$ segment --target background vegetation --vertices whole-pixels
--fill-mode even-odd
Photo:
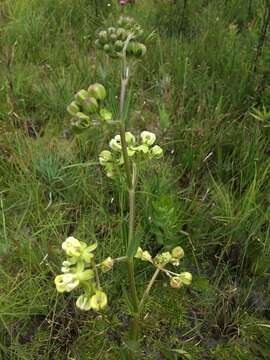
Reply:
[[[147,304],[145,327],[146,336],[142,344],[143,359],[253,360],[270,358],[270,297],[269,293],[270,247],[270,137],[270,114],[266,111],[270,100],[269,45],[268,22],[270,18],[270,3],[265,0],[174,0],[142,0],[127,9],[147,31],[155,30],[155,37],[145,59],[131,83],[130,100],[133,110],[129,115],[131,129],[155,131],[166,151],[164,159],[150,169],[142,169],[146,174],[137,195],[140,202],[137,234],[151,251],[174,244],[180,244],[186,251],[184,269],[194,274],[193,287],[176,292],[167,286],[167,279],[160,277]],[[70,134],[66,107],[77,90],[97,81],[109,87],[112,109],[119,86],[118,65],[97,53],[93,45],[96,32],[107,18],[115,19],[119,10],[116,2],[100,0],[2,0],[0,6],[0,225],[0,358],[6,360],[119,359],[117,350],[127,326],[128,312],[118,296],[126,282],[125,269],[120,267],[104,277],[110,296],[110,308],[102,315],[77,312],[72,295],[58,297],[52,282],[61,262],[60,245],[69,234],[87,241],[99,241],[101,255],[120,255],[122,226],[120,222],[122,209],[113,183],[105,178],[97,163],[97,151],[103,149],[115,129],[102,132],[95,130],[77,139]],[[137,282],[143,287],[151,269],[139,263]]]

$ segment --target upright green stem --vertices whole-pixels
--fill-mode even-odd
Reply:
[[[128,84],[129,76],[129,69],[126,63],[126,58],[124,52],[123,64],[123,68],[121,80],[120,108],[120,134],[123,154],[125,170],[127,178],[127,182],[129,198],[129,221],[128,242],[128,246],[130,246],[132,242],[134,237],[135,215],[135,198],[136,176],[136,169],[134,166],[131,170],[131,165],[129,159],[127,149],[127,145],[125,135],[125,123],[124,110],[126,90]],[[131,325],[130,340],[136,342],[139,336],[139,304],[136,286],[134,271],[134,263],[133,256],[128,256],[127,262],[130,292],[131,301],[133,306],[133,317]],[[128,354],[129,360],[134,360],[134,355],[132,351],[129,351]]]

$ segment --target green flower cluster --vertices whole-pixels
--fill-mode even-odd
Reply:
[[[150,159],[159,159],[163,154],[162,148],[158,145],[154,145],[156,138],[155,134],[147,131],[143,131],[140,135],[140,142],[138,143],[134,135],[130,132],[125,132],[125,138],[127,145],[127,152],[129,157],[134,157],[137,155],[141,154]],[[124,160],[123,155],[121,139],[120,135],[116,135],[109,143],[111,150],[103,150],[99,155],[99,161],[102,166],[104,166],[108,177],[113,177],[116,173],[117,169],[124,164]]]
[[[69,237],[62,243],[62,248],[65,252],[68,258],[64,261],[63,261],[61,270],[62,274],[55,277],[55,283],[57,291],[61,293],[66,292],[70,292],[76,288],[80,287],[83,291],[83,294],[79,296],[76,302],[77,307],[82,310],[88,310],[92,309],[96,311],[102,310],[107,304],[107,295],[97,283],[99,283],[96,277],[97,271],[97,267],[95,264],[93,251],[98,247],[96,243],[89,246],[85,243],[73,237]],[[113,265],[113,260],[109,258],[100,263],[101,270],[105,272],[111,269]]]
[[[147,51],[146,46],[142,43],[143,31],[140,25],[135,22],[135,20],[129,17],[122,16],[117,22],[116,27],[109,27],[108,29],[100,31],[97,36],[98,37],[95,43],[98,49],[104,50],[109,56],[113,58],[117,58],[122,57],[124,49],[126,45],[126,52],[127,56],[132,56],[138,58],[143,57]]]
[[[164,272],[170,279],[170,286],[174,288],[178,289],[184,285],[190,285],[192,281],[192,274],[188,272],[183,272],[179,274],[169,270],[165,268],[167,265],[171,264],[175,266],[180,266],[180,261],[184,256],[184,250],[180,246],[176,246],[171,252],[163,252],[157,255],[153,258],[149,252],[143,250],[139,247],[135,256],[135,258],[152,263],[155,267]]]
[[[87,90],[82,89],[74,96],[74,100],[70,103],[66,110],[72,115],[71,124],[74,132],[79,133],[90,127],[90,125],[96,122],[100,122],[109,121],[112,119],[112,115],[106,108],[102,106],[102,103],[106,97],[106,90],[104,86],[98,83],[96,83],[89,86]]]

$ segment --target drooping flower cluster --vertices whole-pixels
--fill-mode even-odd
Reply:
[[[112,119],[112,115],[102,104],[106,97],[106,90],[104,86],[98,83],[96,83],[89,86],[87,90],[83,89],[78,92],[74,97],[74,99],[67,108],[67,110],[72,117],[71,122],[72,127],[75,132],[79,133],[90,127],[91,124],[95,122],[100,122],[109,121]]]
[[[184,250],[180,246],[176,246],[170,253],[169,251],[158,254],[153,258],[149,252],[143,250],[139,247],[135,256],[135,258],[152,263],[158,269],[166,274],[170,279],[170,287],[178,289],[185,285],[190,285],[192,281],[192,274],[188,272],[176,273],[167,269],[166,266],[170,264],[176,266],[180,266],[180,261],[184,256]]]
[[[159,159],[163,154],[162,148],[158,145],[154,145],[157,136],[153,133],[148,131],[143,131],[140,135],[140,142],[137,142],[135,136],[130,132],[125,132],[125,138],[127,146],[127,153],[129,157],[135,157],[140,154],[149,159]],[[118,168],[122,166],[124,162],[122,147],[121,139],[120,135],[116,135],[109,143],[111,150],[103,150],[99,155],[99,161],[102,166],[104,166],[108,177],[113,177],[115,174]]]
[[[66,292],[70,292],[76,288],[80,288],[84,291],[78,298],[76,302],[77,307],[82,310],[88,310],[92,309],[96,311],[102,310],[107,304],[107,296],[98,283],[97,278],[97,267],[95,264],[93,251],[98,247],[96,243],[89,246],[85,243],[73,237],[69,237],[62,243],[62,248],[65,252],[67,256],[67,260],[63,261],[61,270],[63,274],[55,276],[55,283],[57,291],[61,293]],[[104,272],[110,270],[113,265],[113,259],[107,257],[100,265],[102,271]]]
[[[97,48],[105,51],[110,57],[115,58],[119,58],[123,56],[123,51],[126,45],[126,56],[132,56],[138,58],[143,57],[147,50],[146,46],[143,43],[143,31],[140,25],[132,18],[124,16],[121,16],[117,22],[115,27],[113,26],[98,32],[97,39],[95,42]]]

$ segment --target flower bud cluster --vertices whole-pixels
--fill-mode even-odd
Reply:
[[[136,23],[134,19],[126,16],[121,16],[117,22],[116,27],[112,26],[104,30],[99,31],[97,35],[97,40],[94,42],[97,48],[105,51],[109,56],[113,58],[117,58],[122,57],[124,49],[126,45],[126,52],[127,56],[133,56],[137,58],[143,57],[147,51],[146,46],[142,43],[143,31],[140,25]]]
[[[87,90],[83,89],[77,92],[78,93],[74,96],[74,100],[68,105],[67,110],[72,117],[71,124],[75,132],[79,133],[90,127],[91,123],[98,121],[102,122],[112,120],[112,115],[106,108],[102,106],[102,103],[105,99],[107,95],[105,87],[98,83],[96,83],[89,86]]]
[[[163,152],[162,148],[158,145],[154,145],[156,138],[155,134],[147,131],[143,131],[140,135],[140,140],[141,141],[137,142],[135,136],[130,132],[125,132],[125,138],[127,146],[127,153],[129,157],[133,157],[141,155],[149,159],[158,159],[163,156]],[[109,145],[111,150],[103,150],[99,155],[99,161],[102,166],[104,166],[108,177],[112,177],[116,174],[117,167],[122,166],[124,162],[122,144],[120,135],[116,135],[110,142]]]
[[[169,264],[176,266],[180,266],[180,261],[184,256],[184,250],[180,246],[176,246],[171,252],[168,251],[160,253],[153,257],[151,255],[148,251],[143,250],[139,247],[136,254],[135,253],[135,258],[152,263],[153,265],[168,276],[170,280],[170,286],[174,288],[178,289],[184,285],[190,285],[192,281],[192,275],[188,272],[176,273],[171,271],[166,268]]]
[[[95,264],[93,251],[97,248],[97,244],[95,243],[89,246],[85,243],[73,237],[69,237],[62,243],[62,248],[65,252],[67,256],[67,260],[63,261],[61,270],[62,274],[56,276],[54,281],[56,286],[57,291],[61,293],[66,292],[70,292],[75,289],[80,287],[84,292],[78,298],[76,302],[77,307],[82,310],[88,310],[92,309],[96,311],[102,310],[107,304],[107,295],[97,283],[96,278],[97,267]],[[113,268],[113,259],[107,257],[100,265],[102,271],[104,272]]]

